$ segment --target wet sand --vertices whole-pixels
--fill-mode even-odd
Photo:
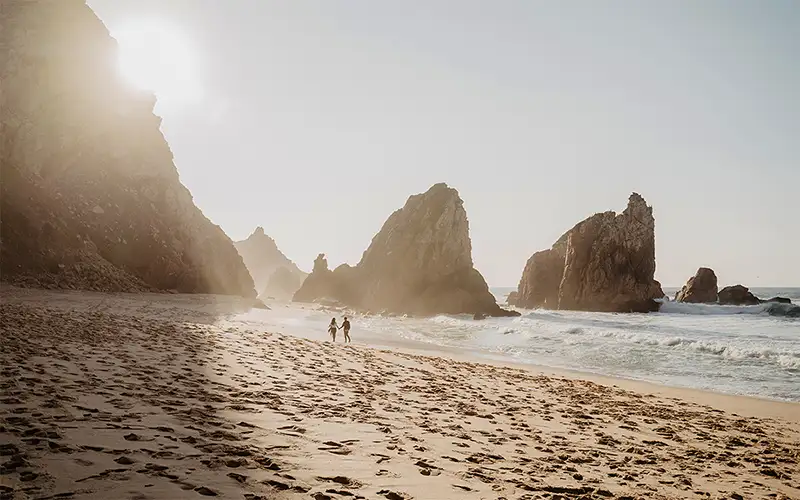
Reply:
[[[362,346],[337,344],[245,329],[225,320],[251,305],[237,299],[206,296],[56,292],[1,287],[0,322],[0,499],[195,499],[205,496],[253,500],[291,498],[445,499],[684,498],[800,498],[800,405],[667,388],[611,379],[586,380],[574,374],[542,373],[520,367]]]

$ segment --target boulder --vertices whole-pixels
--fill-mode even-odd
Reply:
[[[735,285],[722,288],[718,294],[718,303],[724,305],[753,305],[760,304],[762,301],[752,294],[747,287],[740,285]]]
[[[694,303],[716,303],[718,299],[718,294],[717,277],[712,269],[702,267],[697,270],[696,275],[692,276],[676,295],[675,300],[679,302]]]
[[[507,295],[506,300],[506,304],[513,306],[517,305],[518,296],[518,292],[516,291],[512,291]]]
[[[517,305],[521,307],[545,307],[553,309],[611,312],[645,312],[658,310],[659,305],[655,300],[664,296],[659,283],[654,279],[655,265],[655,223],[651,208],[639,194],[633,192],[626,208],[620,215],[613,212],[598,213],[579,223],[559,238],[551,249],[535,253],[528,261],[518,287]]]
[[[403,207],[392,214],[375,236],[356,267],[344,265],[331,272],[328,268],[323,255],[319,256],[312,272],[295,295],[294,300],[308,302],[324,296],[334,299],[357,309],[424,316],[438,314],[482,314],[488,316],[518,315],[512,311],[505,311],[498,306],[483,277],[473,266],[467,216],[461,199],[456,190],[442,183],[431,186],[427,192],[411,196]]]
[[[307,275],[297,267],[295,263],[285,256],[279,249],[274,239],[265,234],[263,227],[258,226],[247,239],[235,242],[234,245],[241,256],[253,279],[257,290],[261,291],[259,296],[276,298],[289,300],[299,288]]]
[[[0,129],[3,135],[0,144],[0,210],[3,219],[0,240],[0,274],[3,280],[20,285],[108,291],[165,290],[255,296],[254,283],[230,239],[196,207],[188,190],[180,182],[171,150],[160,130],[161,119],[154,114],[155,96],[131,88],[118,76],[116,43],[103,24],[83,0],[38,1],[34,0],[4,0],[0,9]]]

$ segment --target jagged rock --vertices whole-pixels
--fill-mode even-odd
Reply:
[[[318,257],[312,272],[295,295],[294,300],[308,302],[320,297],[328,297],[362,310],[379,311],[417,315],[477,313],[489,316],[518,315],[512,311],[505,311],[498,306],[484,279],[473,266],[467,216],[457,191],[444,184],[436,184],[424,193],[411,196],[403,208],[394,212],[373,239],[356,267],[343,265],[331,273],[322,254]]]
[[[761,303],[762,301],[752,294],[746,286],[739,285],[725,287],[719,290],[718,297],[719,304],[726,305],[753,305]]]
[[[506,300],[506,304],[513,306],[516,306],[518,298],[518,292],[516,291],[512,291],[507,295]]]
[[[314,262],[312,273],[308,275],[294,295],[292,300],[296,302],[303,302],[332,303],[356,306],[357,302],[356,294],[352,291],[353,273],[353,268],[345,264],[341,265],[334,271],[330,271],[325,254],[319,254]]]
[[[718,283],[716,275],[712,269],[702,267],[697,270],[696,275],[692,276],[676,295],[675,300],[679,302],[694,303],[716,303],[718,298]]]
[[[261,290],[260,297],[270,297],[289,300],[300,287],[307,274],[302,271],[278,249],[274,239],[265,234],[263,227],[259,226],[247,239],[235,242],[236,248],[248,269],[254,281],[257,290]]]
[[[169,147],[160,130],[160,118],[153,114],[155,96],[130,89],[118,76],[115,40],[83,0],[4,0],[0,9],[0,131],[0,158],[2,230],[0,244],[2,280],[22,285],[110,291],[169,290],[256,296],[252,280],[230,239],[195,206],[188,190],[181,184]]]
[[[527,262],[518,287],[518,293],[515,305],[524,308],[537,308],[542,307],[552,309],[558,309],[559,294],[560,286],[563,276],[566,253],[566,234],[550,249],[534,253]]]
[[[544,307],[558,309],[617,312],[644,312],[658,310],[658,304],[655,299],[664,297],[660,285],[654,278],[655,258],[654,220],[651,209],[640,195],[633,193],[629,199],[627,208],[619,215],[612,212],[598,213],[579,223],[559,238],[551,249],[536,253],[528,261],[519,284],[517,303],[520,307]]]

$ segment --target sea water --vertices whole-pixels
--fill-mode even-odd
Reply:
[[[800,317],[790,317],[800,311],[800,288],[753,289],[753,293],[761,297],[783,296],[792,299],[794,305],[766,304],[751,306],[722,306],[665,302],[657,314],[621,314],[519,309],[521,317],[474,320],[468,316],[438,316],[430,318],[355,316],[352,320],[354,342],[387,347],[404,346],[434,350],[456,350],[477,357],[586,372],[682,387],[800,402]],[[250,328],[287,333],[312,338],[327,339],[326,329],[332,313],[313,308],[271,303],[272,311],[255,310],[231,319]],[[493,292],[501,303],[511,289],[495,288]],[[664,290],[673,297],[674,290]]]

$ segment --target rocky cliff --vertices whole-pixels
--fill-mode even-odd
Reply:
[[[576,310],[616,312],[644,312],[657,310],[658,306],[654,299],[664,297],[660,285],[654,278],[655,266],[655,223],[651,208],[639,194],[633,193],[629,199],[627,207],[620,215],[610,212],[598,213],[577,224],[560,238],[551,249],[536,253],[528,261],[519,284],[516,305],[523,307],[541,307]]]
[[[718,299],[718,281],[713,269],[702,267],[697,270],[696,275],[692,276],[676,295],[675,300],[679,302],[696,303],[716,303]]]
[[[566,241],[569,233],[565,233],[553,246],[552,248],[535,253],[528,259],[521,278],[516,296],[509,304],[525,308],[539,308],[558,309],[560,285],[563,277],[566,254]]]
[[[273,238],[266,235],[262,227],[257,227],[255,231],[245,240],[235,242],[235,247],[241,256],[253,279],[260,296],[284,299],[291,299],[293,295],[300,287],[307,274],[302,271],[279,250]]]
[[[436,184],[424,193],[411,196],[403,207],[393,213],[373,239],[356,267],[342,266],[331,272],[323,256],[318,257],[314,269],[295,296],[296,301],[309,301],[327,297],[359,309],[376,312],[385,311],[418,315],[429,315],[442,313],[457,314],[463,313],[494,316],[514,314],[499,307],[480,273],[473,267],[467,215],[457,191],[444,184]]]
[[[169,147],[160,131],[160,119],[153,114],[154,96],[129,89],[119,78],[116,69],[116,44],[103,24],[82,0],[4,0],[0,6],[0,172],[2,177],[1,230],[2,280],[25,285],[103,290],[170,290],[255,296],[252,279],[229,238],[196,207],[188,190],[180,183]]]

